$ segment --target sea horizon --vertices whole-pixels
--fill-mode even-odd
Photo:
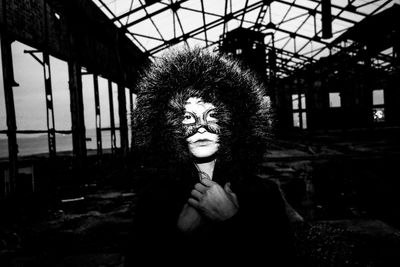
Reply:
[[[17,134],[18,152],[18,156],[28,156],[42,154],[49,154],[48,142],[48,138],[47,134],[43,134],[34,136],[23,134]],[[72,144],[72,134],[60,134],[56,133],[56,152],[65,152],[72,151],[73,147]],[[88,150],[97,150],[96,137],[96,129],[86,129],[86,136],[87,140],[86,145]],[[4,159],[8,158],[8,142],[7,138],[0,138],[0,159]],[[102,145],[103,149],[111,148],[111,131],[102,131]],[[116,144],[118,148],[120,145],[120,139],[119,130],[116,130]]]

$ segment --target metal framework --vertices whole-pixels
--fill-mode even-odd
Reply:
[[[49,150],[50,157],[54,157],[56,154],[55,121],[54,117],[53,100],[52,87],[51,80],[50,61],[50,57],[48,53],[42,52],[43,61],[34,54],[41,51],[36,50],[30,51],[26,50],[24,52],[29,54],[42,65],[43,69],[45,85],[46,105],[47,130]]]
[[[333,37],[329,39],[323,39],[321,22],[322,14],[321,0],[245,0],[241,1],[225,0],[162,0],[152,4],[139,0],[93,0],[115,24],[126,32],[127,36],[140,48],[151,57],[158,57],[165,49],[178,44],[195,45],[210,49],[217,50],[221,40],[225,33],[238,27],[250,28],[272,36],[274,38],[266,38],[266,49],[274,48],[277,54],[276,64],[277,68],[275,71],[278,77],[285,77],[307,64],[330,54],[332,49],[341,49],[341,47],[333,45],[334,40],[348,29],[364,19],[390,7],[396,1],[390,0],[331,0],[331,16]],[[379,54],[377,58],[384,61],[388,56]],[[128,2],[129,6],[122,5]]]

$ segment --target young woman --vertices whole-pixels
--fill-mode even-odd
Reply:
[[[241,262],[261,264],[265,266],[286,266],[292,257],[288,220],[286,216],[284,202],[275,183],[257,177],[257,168],[267,147],[271,125],[270,109],[263,99],[264,89],[250,71],[243,69],[236,61],[197,49],[171,52],[148,68],[138,84],[138,100],[134,123],[134,140],[139,158],[144,158],[142,176],[146,185],[138,195],[138,201],[135,211],[133,234],[125,265],[132,266],[139,262],[148,264],[155,263],[185,265],[189,263],[236,264]]]

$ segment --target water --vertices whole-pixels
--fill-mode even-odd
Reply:
[[[48,143],[48,139],[47,134],[39,135],[27,135],[17,134],[18,152],[18,156],[24,156],[47,153],[49,152]],[[61,134],[56,134],[56,151],[59,152],[68,151],[72,151],[72,134],[65,135]],[[86,144],[88,149],[97,149],[96,140],[96,133],[95,129],[88,129],[86,132],[87,141]],[[0,158],[8,158],[8,143],[7,139],[0,138]],[[102,148],[111,148],[111,135],[110,131],[102,131]],[[118,148],[120,145],[119,136],[119,132],[120,131],[116,130],[116,143]],[[5,135],[0,136],[5,138]]]

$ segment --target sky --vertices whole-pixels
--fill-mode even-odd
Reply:
[[[17,41],[12,44],[12,50],[15,80],[20,86],[13,87],[17,127],[18,130],[47,130],[45,93],[44,88],[44,77],[42,65],[28,53],[24,53],[24,50],[35,50]],[[56,130],[71,130],[71,125],[70,100],[68,84],[68,67],[66,62],[53,57],[51,57],[50,62],[53,97],[55,124]],[[85,125],[87,129],[91,129],[95,128],[95,113],[94,100],[93,75],[83,75],[82,80],[84,104]],[[106,79],[99,77],[99,90],[101,113],[101,127],[110,127],[110,118],[108,92],[108,83]],[[5,107],[2,68],[0,74],[0,130],[7,130]],[[113,96],[114,104],[115,124],[119,125],[118,108],[118,102],[117,85],[113,82]],[[127,109],[129,106],[129,95],[127,89]],[[40,60],[42,59],[41,53],[35,53]],[[6,138],[4,134],[0,134],[0,138]]]

